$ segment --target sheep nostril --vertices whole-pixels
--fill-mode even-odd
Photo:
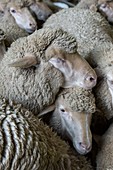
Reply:
[[[85,150],[90,151],[91,150],[91,146],[89,145],[83,144],[85,143],[80,142],[79,145]]]
[[[95,80],[95,78],[91,77],[89,78],[90,82],[96,81]]]
[[[32,29],[36,29],[37,28],[36,24],[32,23],[29,23],[29,25]]]

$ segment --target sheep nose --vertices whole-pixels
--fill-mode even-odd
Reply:
[[[35,30],[37,27],[35,23],[31,22],[30,21],[29,25],[31,28]]]
[[[88,145],[84,143],[80,142],[79,144],[82,149],[87,152],[89,152],[91,149],[92,148],[91,145]]]
[[[88,76],[90,77],[87,77],[87,79],[89,83],[90,86],[91,84],[93,88],[95,86],[97,81],[97,77],[92,76]]]

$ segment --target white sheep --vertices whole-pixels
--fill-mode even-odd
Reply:
[[[20,5],[15,1],[16,2],[9,2],[6,4],[4,5],[1,1],[0,5],[2,9],[3,7],[2,13],[0,13],[0,28],[5,31],[6,37],[6,38],[9,44],[10,44],[14,41],[20,37],[23,37],[28,35],[28,33],[30,33],[34,32],[37,28],[37,24],[33,17],[27,8],[27,7],[18,6]]]
[[[29,111],[23,108],[20,104],[16,104],[8,101],[3,98],[0,97],[0,170],[18,170],[16,169],[29,170],[69,170],[80,169],[85,170],[85,169],[89,170],[93,169],[89,161],[86,160],[86,158],[78,154],[74,151],[62,140],[46,125],[35,116]]]
[[[95,100],[95,99],[92,93],[91,94],[91,90],[86,90],[82,88],[78,87],[74,87],[76,88],[63,89],[59,94],[54,104],[46,108],[41,112],[39,113],[39,117],[44,115],[51,111],[53,111],[52,115],[50,115],[50,121],[49,123],[51,127],[53,127],[54,130],[64,138],[69,139],[72,141],[74,147],[80,154],[84,155],[91,151],[92,147],[92,135],[90,129],[91,121],[92,117],[92,113],[94,113],[96,109]]]
[[[76,39],[78,47],[77,50],[81,55],[85,57],[92,67],[96,67],[97,76],[99,74],[100,77],[106,78],[107,84],[108,84],[108,88],[112,98],[111,103],[113,100],[113,90],[112,86],[113,76],[113,61],[112,57],[113,53],[113,42],[112,37],[113,37],[111,28],[107,21],[98,13],[94,12],[90,10],[83,9],[71,8],[72,9],[63,10],[57,13],[52,15],[46,22],[44,25],[44,28],[49,27],[53,28],[54,27],[61,28],[74,36]],[[104,92],[99,92],[102,93]]]
[[[52,13],[52,11],[44,1],[36,0],[11,0],[11,3],[15,3],[15,1],[17,5],[18,3],[18,6],[27,7],[31,10],[31,12],[35,14],[36,18],[39,20],[46,21],[46,20]]]
[[[9,48],[0,64],[0,94],[7,98],[11,99],[23,104],[23,105],[36,113],[54,102],[56,94],[58,93],[60,87],[66,87],[82,86],[83,88],[90,89],[96,85],[96,81],[97,77],[94,70],[90,66],[85,59],[80,56],[76,51],[76,39],[69,35],[65,32],[60,29],[52,29],[48,28],[46,29],[41,29],[35,32],[28,37],[20,38],[16,41],[12,43],[11,47]]]

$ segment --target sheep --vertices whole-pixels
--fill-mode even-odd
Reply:
[[[1,14],[0,15],[0,28],[5,31],[7,42],[7,46],[8,46],[14,41],[20,37],[28,36],[28,33],[30,33],[34,32],[37,28],[37,24],[33,17],[27,8],[28,7],[22,7],[18,5],[16,1],[14,2],[10,2],[6,4],[3,6],[3,10]],[[1,6],[3,5],[1,1]]]
[[[3,31],[3,30],[0,29],[0,61],[1,61],[6,51],[5,42],[6,36]]]
[[[78,169],[85,170],[85,169],[89,170],[93,170],[93,169],[89,161],[86,160],[86,158],[78,154],[70,148],[68,144],[67,144],[62,140],[58,137],[56,133],[52,132],[52,130],[40,120],[29,111],[24,108],[19,104],[13,103],[11,100],[10,102],[4,98],[0,97],[0,169],[3,170],[12,170],[16,169],[39,170],[73,170]]]
[[[52,11],[45,2],[37,0],[18,0],[11,0],[12,3],[15,3],[15,2],[16,1],[16,5],[17,3],[18,5],[19,6],[28,7],[33,14],[35,14],[36,18],[39,20],[46,21],[47,18],[51,15],[52,15],[53,12]]]
[[[111,125],[104,135],[99,139],[99,143],[100,147],[99,152],[98,152],[96,160],[97,164],[97,170],[105,169],[112,170],[113,166],[113,151],[112,147],[113,139],[112,133],[113,129],[113,124],[111,124]]]
[[[98,9],[100,12],[109,22],[110,23],[112,24],[113,22],[113,1],[111,0],[102,0],[98,1]]]
[[[113,105],[113,92],[112,88],[113,72],[113,68],[112,63],[113,63],[112,59],[113,49],[113,39],[112,30],[110,26],[106,20],[98,13],[94,12],[90,10],[85,9],[69,8],[71,9],[63,10],[53,15],[45,22],[44,27],[45,28],[49,27],[50,28],[61,28],[65,31],[66,31],[75,37],[77,42],[78,47],[77,49],[78,53],[84,57],[90,64],[95,70],[97,74],[97,76],[105,78],[107,82],[109,91],[111,95],[112,99],[111,101]]]
[[[76,51],[76,40],[65,32],[60,29],[54,29],[48,28],[46,29],[41,29],[36,31],[32,34],[27,37],[21,38],[14,42],[13,42],[11,46],[5,54],[3,59],[0,64],[0,94],[5,97],[9,99],[17,101],[19,103],[23,103],[24,106],[33,111],[37,113],[37,110],[41,111],[43,107],[45,107],[53,103],[56,95],[61,87],[68,88],[68,87],[81,86],[84,88],[89,89],[93,88],[96,84],[97,77],[94,70],[90,66],[85,59],[80,56]]]
[[[95,99],[91,91],[92,90],[86,90],[82,88],[78,87],[74,87],[76,88],[69,88],[61,90],[61,91],[56,99],[55,103],[50,106],[49,106],[46,108],[41,112],[40,112],[38,116],[40,117],[46,114],[51,111],[53,111],[52,116],[51,114],[49,123],[51,127],[53,127],[54,130],[64,138],[67,138],[71,140],[75,149],[81,154],[85,155],[86,154],[91,151],[92,145],[92,135],[90,129],[92,114],[93,113],[96,111]]]

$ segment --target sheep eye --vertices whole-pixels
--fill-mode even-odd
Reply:
[[[60,112],[65,112],[65,110],[63,109],[59,109],[62,111]]]
[[[106,8],[106,4],[102,4],[101,6],[102,8]]]
[[[16,13],[16,10],[12,9],[11,11],[12,13]]]

